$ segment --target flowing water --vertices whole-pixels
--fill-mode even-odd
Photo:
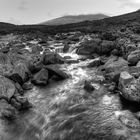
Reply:
[[[28,112],[24,112],[20,113],[18,117],[15,121],[11,122],[6,122],[1,120],[0,125],[0,140],[91,140],[95,139],[99,140],[102,139],[107,140],[111,140],[113,132],[117,129],[121,131],[116,131],[118,134],[122,134],[126,133],[125,130],[120,130],[122,125],[118,125],[116,112],[118,112],[121,107],[119,97],[115,95],[108,95],[104,86],[95,80],[102,81],[102,76],[100,76],[95,68],[90,68],[90,69],[85,66],[92,60],[87,60],[85,61],[81,61],[77,64],[64,64],[60,66],[64,69],[68,71],[71,75],[69,79],[62,81],[52,81],[45,87],[35,87],[31,90],[26,92],[25,94],[29,99],[30,102],[34,105],[33,109],[29,110]],[[89,93],[83,89],[84,81],[89,79],[95,86],[95,91]],[[72,57],[77,57],[76,55],[72,55]]]

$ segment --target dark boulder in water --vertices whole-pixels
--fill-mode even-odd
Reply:
[[[66,53],[69,51],[70,45],[67,43],[64,44],[63,52]]]
[[[63,64],[65,62],[64,58],[59,55],[59,54],[51,52],[52,53],[48,53],[44,54],[43,55],[42,61],[44,65],[55,64]]]
[[[32,79],[32,83],[35,83],[33,84],[43,86],[47,85],[49,76],[48,75],[48,70],[43,68],[43,69],[34,75]]]
[[[58,80],[61,80],[69,78],[69,75],[62,69],[61,69],[59,65],[50,65],[43,67],[48,70],[49,74],[49,78],[51,78],[53,76],[57,76]]]
[[[79,45],[76,53],[80,55],[89,55],[93,53],[99,53],[101,48],[100,45],[101,40],[99,39],[95,39],[97,40],[92,40],[81,43],[80,47]]]
[[[89,81],[85,81],[84,84],[84,89],[90,92],[93,91],[94,91],[95,87],[94,89],[94,85],[93,87],[92,85]]]

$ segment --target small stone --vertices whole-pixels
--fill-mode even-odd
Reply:
[[[84,85],[84,89],[90,92],[95,90],[94,86],[88,81],[85,81]]]

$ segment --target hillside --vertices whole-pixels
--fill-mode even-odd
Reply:
[[[80,15],[74,16],[76,15],[70,15],[61,17],[54,19],[41,23],[41,25],[62,25],[66,24],[75,23],[86,21],[100,20],[101,19],[108,18],[108,16],[103,14],[90,14],[86,15]]]
[[[99,20],[87,21],[75,23],[68,24],[62,25],[15,25],[4,23],[0,24],[0,33],[3,34],[18,32],[19,33],[32,33],[39,32],[47,34],[53,34],[67,32],[75,31],[79,31],[87,33],[103,32],[111,28],[117,29],[117,27],[122,28],[120,27],[130,26],[132,25],[139,33],[140,31],[140,10],[137,10],[137,11],[130,13],[118,16],[112,17],[107,18]]]

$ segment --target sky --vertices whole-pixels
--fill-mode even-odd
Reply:
[[[66,15],[70,15],[89,14],[103,13],[110,16],[114,16],[122,14],[131,12],[140,9],[140,0],[0,0],[0,22],[7,22],[15,24],[37,24],[48,20]]]

